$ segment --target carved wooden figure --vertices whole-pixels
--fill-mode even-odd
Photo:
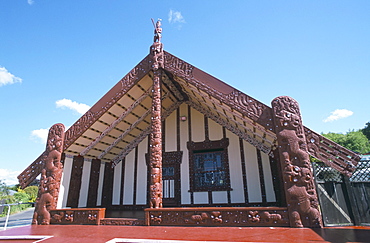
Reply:
[[[155,29],[154,30],[154,41],[153,41],[154,43],[159,42],[161,42],[162,33],[161,22],[163,20],[159,19],[158,19],[156,23],[154,25],[154,21],[155,20],[151,19]]]
[[[32,224],[41,224],[46,225],[50,224],[50,210],[56,209],[58,198],[61,179],[63,170],[63,166],[61,162],[62,150],[63,152],[64,132],[65,128],[63,124],[56,124],[51,127],[49,131],[46,149],[44,156],[42,160],[44,168],[42,171],[41,176],[38,197],[36,200],[36,204]]]
[[[151,47],[153,78],[152,98],[151,117],[150,151],[150,174],[151,178],[150,193],[150,208],[161,208],[162,206],[162,135],[162,116],[161,111],[162,107],[161,96],[161,88],[162,70],[159,68],[164,68],[164,63],[163,44],[160,42],[162,29],[160,27],[160,21],[158,21],[155,26],[155,36],[153,45]]]
[[[277,135],[278,145],[278,149],[283,172],[284,185],[286,193],[290,221],[291,227],[322,227],[321,216],[318,206],[318,200],[311,171],[311,165],[307,149],[306,140],[301,119],[298,103],[292,98],[285,96],[275,98],[272,102],[273,113],[275,124],[275,130]]]

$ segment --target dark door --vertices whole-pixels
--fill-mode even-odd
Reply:
[[[170,206],[179,206],[180,202],[179,199],[181,194],[180,177],[180,166],[175,164],[168,164],[164,163],[163,165],[162,172],[163,194],[163,206],[169,207]]]

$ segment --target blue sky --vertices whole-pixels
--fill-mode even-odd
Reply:
[[[346,132],[350,130],[363,128],[370,118],[368,95],[370,88],[370,1],[329,1],[309,0],[295,1],[140,1],[108,0],[104,1],[88,0],[75,1],[17,0],[1,0],[0,5],[0,135],[0,178],[10,184],[14,183],[16,176],[44,151],[46,131],[54,124],[60,122],[69,127],[131,69],[148,54],[153,38],[153,27],[150,18],[163,20],[163,43],[166,50],[268,105],[275,97],[283,95],[291,96],[299,102],[304,124],[317,132]]]

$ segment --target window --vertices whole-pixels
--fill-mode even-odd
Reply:
[[[229,170],[227,148],[228,144],[228,139],[223,139],[218,141],[206,141],[197,143],[192,142],[188,143],[189,152],[191,177],[191,191],[224,191],[231,190],[230,185]]]

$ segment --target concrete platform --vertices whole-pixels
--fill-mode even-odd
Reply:
[[[370,242],[370,227],[342,227],[317,229],[272,227],[181,227],[143,226],[108,226],[66,225],[53,225],[41,226],[27,226],[15,228],[0,232],[0,242],[34,242],[43,237],[50,236],[42,241],[46,243],[61,242],[158,242],[194,241],[221,242],[339,242]],[[21,238],[20,236],[34,237],[34,239]],[[18,237],[18,239],[9,239],[13,237]]]

